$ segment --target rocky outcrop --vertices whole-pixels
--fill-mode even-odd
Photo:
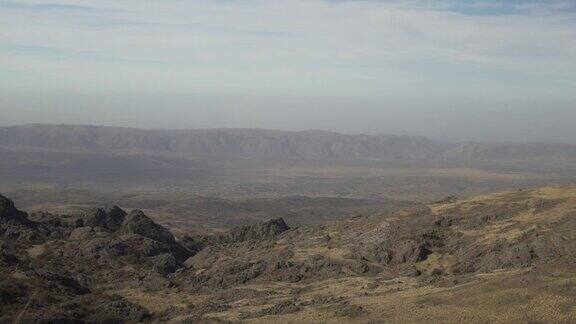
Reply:
[[[226,234],[218,237],[216,240],[223,243],[237,243],[247,241],[253,241],[270,239],[275,237],[284,232],[289,230],[290,228],[285,222],[283,218],[277,218],[268,221],[246,226],[238,227],[230,231]]]
[[[9,225],[16,225],[31,226],[34,224],[27,217],[27,213],[17,210],[15,207],[14,202],[4,196],[0,195],[0,224]]]
[[[0,238],[3,237],[10,239],[22,241],[37,241],[42,237],[36,228],[36,224],[28,219],[27,213],[17,210],[13,202],[9,199],[1,195],[0,196]]]
[[[115,231],[119,229],[124,221],[127,214],[123,210],[116,206],[109,209],[98,208],[94,208],[86,212],[79,221],[82,226],[95,227],[100,227],[107,230],[111,231]]]
[[[175,244],[175,238],[170,232],[170,231],[154,222],[149,218],[140,210],[134,210],[127,215],[122,224],[120,229],[120,233],[129,235],[134,234],[139,235],[160,242],[167,244]]]
[[[183,321],[200,322],[219,312],[240,306],[239,320],[306,312],[311,308],[327,311],[341,320],[358,318],[364,320],[372,310],[337,296],[308,298],[317,293],[356,290],[357,296],[377,298],[382,294],[431,285],[448,287],[473,280],[481,274],[503,269],[536,269],[544,265],[574,267],[576,215],[573,199],[530,198],[516,192],[503,198],[491,196],[487,201],[465,200],[444,203],[435,210],[419,207],[392,214],[383,214],[291,229],[281,218],[236,228],[224,234],[189,237],[179,241],[166,229],[138,210],[126,213],[119,208],[95,209],[77,217],[37,214],[31,227],[21,225],[30,221],[7,200],[2,205],[2,224],[7,224],[0,240],[0,322],[14,322],[20,311],[28,307],[21,322],[102,322]],[[134,303],[144,300],[141,305],[150,305],[150,301],[174,301],[175,306],[151,313]],[[25,240],[21,228],[43,239],[38,241]],[[562,284],[562,294],[571,291],[569,285]],[[326,291],[322,284],[332,286]]]

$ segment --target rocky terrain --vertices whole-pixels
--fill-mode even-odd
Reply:
[[[435,203],[315,225],[294,226],[281,218],[242,226],[217,234],[182,234],[177,237],[138,210],[125,211],[117,207],[92,209],[81,214],[64,215],[36,212],[28,214],[18,210],[9,198],[0,197],[0,322],[255,322],[356,322],[361,323],[398,322],[572,322],[576,321],[576,232],[576,187],[547,187],[533,190],[520,190],[466,198],[448,197]]]
[[[19,206],[31,212],[37,211],[64,214],[82,213],[94,206],[117,205],[127,210],[140,209],[160,224],[168,228],[175,234],[185,233],[204,234],[211,232],[222,232],[238,226],[267,220],[281,215],[288,222],[294,226],[318,224],[333,220],[350,218],[359,215],[369,215],[416,205],[412,202],[387,199],[360,199],[329,197],[290,196],[270,198],[252,198],[230,199],[200,196],[182,192],[172,193],[150,192],[108,192],[72,189],[20,189],[7,191],[6,195],[17,201]]]

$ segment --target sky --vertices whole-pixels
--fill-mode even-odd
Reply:
[[[576,132],[570,122],[576,115],[576,0],[554,0],[164,0],[160,1],[98,0],[0,1],[0,125],[31,123],[81,123],[153,128],[196,128],[249,127],[290,129],[322,129],[352,133],[377,133],[419,135],[451,140],[576,142]]]

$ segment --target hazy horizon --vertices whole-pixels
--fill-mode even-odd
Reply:
[[[51,96],[51,104],[26,98],[19,102],[29,102],[16,112],[4,112],[0,125],[4,126],[28,124],[71,124],[94,125],[156,129],[262,128],[292,131],[321,130],[348,134],[395,135],[422,136],[437,140],[451,141],[506,142],[551,142],[576,144],[576,131],[572,126],[572,121],[576,119],[576,112],[569,103],[559,104],[556,109],[547,108],[545,103],[526,102],[527,108],[510,107],[506,104],[492,105],[487,109],[481,102],[466,103],[463,99],[456,106],[430,105],[413,100],[396,100],[386,109],[381,109],[382,105],[379,101],[360,98],[317,98],[272,97],[262,98],[243,96],[224,96],[220,97],[200,96],[143,96],[128,98],[121,96],[93,96],[88,100],[80,96]],[[12,105],[8,98],[4,97],[0,99],[1,111]],[[472,109],[459,109],[463,105]]]
[[[90,124],[147,128],[260,128],[290,130],[318,129],[345,133],[390,134],[421,136],[442,140],[576,143],[576,132],[570,122],[576,118],[576,6],[573,1],[501,0],[432,1],[322,0],[153,1],[137,5],[130,1],[60,0],[0,1],[0,115],[0,124],[8,125],[34,123]]]

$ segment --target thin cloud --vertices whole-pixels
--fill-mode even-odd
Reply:
[[[569,1],[443,1],[309,0],[227,1],[163,1],[135,2],[126,0],[32,1],[0,2],[0,68],[41,76],[53,82],[41,86],[78,89],[78,81],[86,78],[91,90],[124,90],[129,79],[130,87],[141,87],[142,91],[199,91],[252,93],[339,94],[378,96],[383,93],[418,94],[434,92],[452,95],[460,91],[471,92],[491,82],[496,89],[512,89],[504,79],[520,85],[528,83],[524,79],[528,75],[540,81],[531,83],[528,93],[547,92],[560,79],[569,83],[576,80],[575,14]],[[118,63],[128,73],[118,78]]]
[[[86,6],[74,4],[60,3],[24,3],[18,2],[0,1],[0,9],[5,10],[25,11],[34,12],[100,12],[110,12],[110,10],[102,8],[90,6]]]

